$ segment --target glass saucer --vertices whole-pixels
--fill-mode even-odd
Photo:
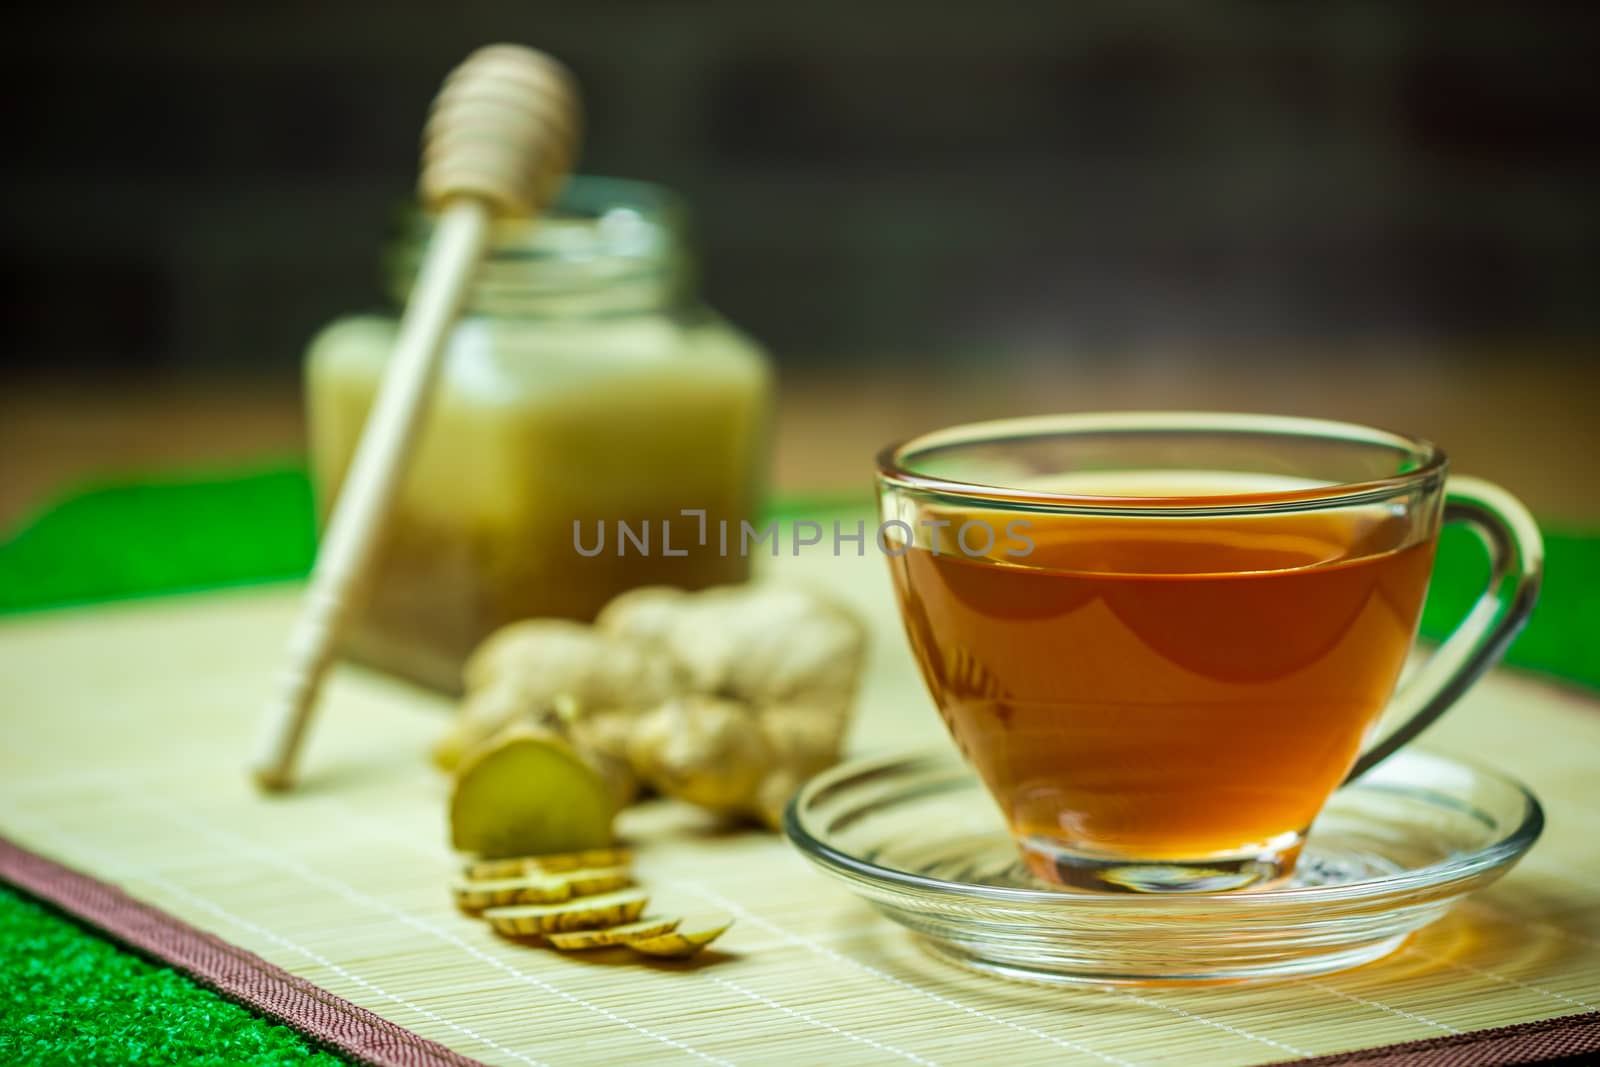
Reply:
[[[1426,752],[1405,749],[1334,795],[1315,824],[1291,882],[1258,890],[1172,894],[1106,893],[1050,888],[1027,873],[990,797],[953,752],[885,758],[837,766],[809,781],[786,812],[785,831],[807,858],[956,963],[994,974],[1028,980],[1115,982],[1236,980],[1323,973],[1375,960],[1398,947],[1406,935],[1441,916],[1454,900],[1504,875],[1540,836],[1544,816],[1532,792],[1507,777]]]

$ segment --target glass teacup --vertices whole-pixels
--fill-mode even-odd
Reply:
[[[1031,418],[954,428],[888,448],[878,459],[883,531],[907,632],[930,691],[959,747],[997,801],[1030,868],[1046,881],[1083,888],[1149,891],[1206,891],[1272,885],[1290,875],[1307,829],[1332,791],[1414,738],[1496,660],[1532,610],[1543,554],[1537,526],[1515,498],[1486,482],[1446,476],[1445,455],[1427,441],[1348,424],[1271,416],[1183,413],[1139,413]],[[1413,644],[1442,522],[1463,522],[1481,534],[1492,559],[1490,585],[1462,624],[1397,696],[1394,691]],[[1393,695],[1397,727],[1375,745],[1370,740]]]

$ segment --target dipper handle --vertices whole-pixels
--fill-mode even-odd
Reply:
[[[544,54],[516,45],[491,45],[475,52],[448,76],[432,107],[424,133],[420,195],[439,218],[404,313],[387,370],[324,533],[301,612],[290,637],[283,674],[267,709],[253,777],[263,789],[286,790],[295,783],[299,753],[315,711],[321,681],[365,584],[425,414],[442,351],[482,259],[494,217],[537,216],[553,196],[574,162],[580,122],[576,91],[564,68]]]

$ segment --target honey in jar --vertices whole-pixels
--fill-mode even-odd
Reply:
[[[398,501],[386,525],[379,558],[344,647],[349,657],[440,690],[456,693],[465,656],[486,634],[514,620],[548,615],[588,620],[613,596],[636,585],[665,584],[690,589],[744,580],[748,561],[699,532],[752,518],[760,497],[772,378],[762,349],[698,300],[683,235],[682,212],[664,191],[641,183],[579,177],[538,225],[502,225],[445,353],[422,435],[409,458]],[[313,340],[306,360],[312,464],[321,517],[328,514],[385,370],[398,325],[393,315],[366,315],[336,320]],[[389,258],[394,289],[403,297],[427,238],[427,219],[417,217]],[[650,539],[618,536],[623,527]]]

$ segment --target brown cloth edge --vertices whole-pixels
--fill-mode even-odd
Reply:
[[[0,878],[152,959],[184,973],[202,985],[355,1060],[376,1067],[485,1067],[481,1063],[410,1031],[177,918],[133,899],[114,887],[35,854],[0,836]],[[1589,1012],[1429,1039],[1279,1062],[1304,1067],[1495,1067],[1542,1062],[1600,1051],[1600,1012]]]
[[[1585,1012],[1447,1036],[1278,1062],[1270,1067],[1293,1065],[1297,1067],[1497,1067],[1544,1062],[1600,1052],[1600,1012]]]
[[[33,853],[0,835],[0,879],[91,927],[141,955],[182,972],[201,985],[358,1062],[375,1067],[485,1067],[481,1063],[400,1026],[284,970],[257,956],[128,896],[119,889]]]

